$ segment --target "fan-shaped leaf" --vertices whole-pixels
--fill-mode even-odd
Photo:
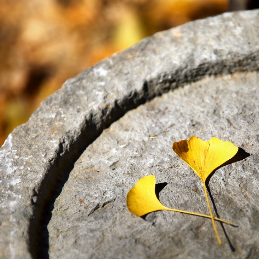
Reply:
[[[150,175],[140,179],[132,189],[128,192],[127,199],[127,204],[128,208],[131,213],[140,217],[152,212],[160,210],[166,210],[178,212],[209,218],[211,218],[210,216],[198,213],[168,208],[161,204],[156,195],[155,190],[155,184],[156,180],[154,175]],[[214,219],[225,223],[231,225],[232,223],[223,220],[218,218]]]
[[[217,138],[213,138],[208,141],[204,141],[198,138],[193,136],[189,140],[182,140],[178,142],[173,143],[173,149],[177,155],[187,163],[198,175],[201,179],[203,183],[205,194],[209,209],[212,221],[213,226],[218,239],[218,243],[221,244],[221,241],[217,231],[210,205],[208,197],[205,183],[208,176],[217,168],[233,157],[238,151],[238,147],[227,141],[223,141]]]

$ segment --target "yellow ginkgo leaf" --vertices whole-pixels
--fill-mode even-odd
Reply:
[[[217,138],[213,138],[208,141],[204,141],[198,138],[193,136],[189,140],[182,140],[178,142],[173,143],[173,148],[174,152],[190,166],[198,175],[201,179],[203,183],[206,198],[210,212],[211,217],[213,226],[218,239],[219,244],[222,244],[218,234],[209,202],[205,183],[208,176],[217,168],[236,155],[238,151],[238,147],[227,141],[223,141]]]
[[[132,189],[128,192],[127,199],[127,204],[128,208],[131,213],[140,217],[152,212],[160,210],[166,210],[184,213],[203,217],[210,218],[211,218],[211,216],[198,213],[168,208],[161,204],[156,195],[155,190],[155,184],[156,180],[154,175],[150,175],[140,179]],[[231,223],[218,218],[214,219],[217,220],[230,225],[233,223]]]
[[[164,206],[163,206],[157,198],[155,192],[155,185],[156,181],[155,176],[151,175],[150,175],[140,179],[132,189],[128,192],[127,199],[127,205],[130,212],[140,217],[144,215],[154,211],[163,210],[168,209]]]
[[[188,140],[182,140],[178,142],[173,143],[173,148],[174,152],[190,166],[199,176],[201,180],[205,182],[208,176],[218,167],[223,164],[234,156],[238,152],[238,147],[227,141],[223,141],[219,139],[215,138],[215,137],[208,141],[204,141],[196,137],[192,137]]]

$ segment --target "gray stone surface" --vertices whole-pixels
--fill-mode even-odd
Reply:
[[[50,236],[50,258],[196,258],[258,258],[259,254],[259,138],[259,100],[258,73],[240,73],[229,76],[205,79],[168,93],[130,112],[103,132],[99,138],[89,146],[76,163],[69,178],[55,204],[55,208],[48,228]],[[209,214],[202,184],[199,178],[172,150],[172,143],[195,135],[209,141],[211,136],[230,141],[252,154],[247,158],[218,169],[209,181],[209,186],[217,211],[222,218],[232,222],[239,227],[224,226],[226,236],[221,226],[217,224],[223,245],[219,246],[210,220],[166,211],[151,213],[146,221],[129,213],[126,204],[126,194],[141,177],[151,174],[155,175],[158,183],[169,183],[160,194],[160,201],[169,207]],[[158,136],[150,140],[149,136]],[[231,250],[230,242],[235,251]]]
[[[214,88],[214,77],[220,77],[216,81],[234,73],[245,73],[259,70],[259,22],[258,10],[238,13],[227,13],[220,16],[194,22],[155,35],[145,39],[128,50],[114,55],[66,82],[62,88],[43,102],[27,123],[15,129],[9,136],[0,151],[0,258],[48,258],[48,247],[53,255],[62,251],[57,247],[58,239],[54,244],[52,238],[57,235],[63,240],[62,227],[65,222],[60,222],[59,227],[54,232],[55,217],[51,219],[50,229],[51,239],[48,238],[47,226],[54,200],[58,196],[74,165],[84,150],[91,149],[102,131],[124,115],[128,111],[135,108],[153,98],[174,89],[194,82],[198,82],[207,76],[211,76],[209,85],[200,92],[206,105],[206,98],[216,98],[217,94],[223,96],[222,92],[215,92],[213,96],[205,95],[207,88]],[[243,198],[248,207],[241,207],[240,219],[247,229],[247,242],[240,246],[238,236],[239,230],[227,228],[231,241],[236,245],[240,258],[247,252],[247,258],[255,258],[257,251],[251,248],[256,244],[251,229],[257,230],[256,214],[258,207],[254,207],[256,196],[256,147],[257,135],[256,131],[257,107],[255,101],[257,97],[256,89],[249,94],[249,81],[254,82],[256,74],[236,76],[239,83],[243,80],[248,92],[235,92],[231,103],[225,103],[220,99],[214,112],[202,110],[205,106],[196,107],[194,98],[188,104],[190,110],[200,109],[200,116],[206,117],[206,112],[222,119],[202,133],[200,127],[205,121],[177,110],[183,115],[179,119],[182,126],[181,131],[172,133],[170,137],[164,139],[163,150],[152,149],[151,153],[147,154],[146,162],[151,161],[149,156],[153,156],[153,164],[156,176],[160,161],[154,160],[160,151],[168,150],[164,155],[165,159],[170,154],[172,141],[178,137],[185,138],[196,128],[200,130],[194,135],[210,136],[215,135],[232,140],[252,155],[244,162],[228,167],[242,176],[243,181],[240,186],[240,204]],[[92,210],[90,202],[100,201],[100,207],[107,202],[103,209],[121,203],[119,219],[114,221],[118,225],[124,215],[124,224],[129,226],[127,220],[132,222],[128,230],[134,238],[124,239],[119,237],[120,242],[110,247],[109,239],[103,242],[102,253],[107,248],[107,256],[112,258],[112,254],[119,256],[117,248],[124,242],[141,256],[153,255],[152,247],[145,246],[145,236],[143,232],[137,234],[144,224],[149,232],[153,222],[162,228],[160,233],[161,250],[155,252],[167,251],[166,237],[172,239],[168,252],[173,242],[179,248],[169,258],[180,253],[184,254],[182,247],[187,245],[186,254],[202,251],[203,232],[208,233],[214,254],[220,253],[216,245],[209,221],[161,212],[148,222],[143,221],[137,226],[135,235],[133,226],[139,219],[127,213],[124,202],[125,192],[121,186],[116,194],[116,185],[134,184],[144,171],[138,172],[138,165],[132,163],[126,174],[132,173],[131,177],[113,179],[115,188],[112,192],[102,181],[104,173],[100,168],[88,168],[89,174],[82,181],[87,182],[89,190],[100,180],[107,193],[101,191],[101,186],[96,186],[88,201],[85,195],[79,198],[89,203],[89,209],[83,205],[78,212],[78,219],[82,220],[82,213]],[[240,206],[233,207],[233,211],[226,210],[225,201],[217,198],[219,187],[225,185],[223,179],[211,178],[211,190],[221,216],[227,219],[238,218],[235,214],[240,210]],[[70,247],[76,258],[84,257],[88,246],[96,244],[94,238],[83,239],[79,236]],[[129,158],[141,156],[144,164],[145,152],[136,145],[144,140],[135,138],[136,146],[128,138],[128,143],[121,144],[131,146],[128,150]],[[161,221],[163,217],[168,221],[184,222],[184,229],[178,225],[173,234],[161,235],[163,231],[169,230],[165,222]],[[162,126],[150,126],[149,134],[161,134],[159,138],[150,141],[146,135],[146,145],[154,145],[162,136]],[[165,196],[165,202],[176,202],[179,206],[189,206],[188,200],[181,200],[180,194],[175,194],[174,198]],[[106,163],[113,162],[115,170],[119,170],[113,158],[113,147],[106,147],[110,154]],[[164,110],[163,128],[174,127],[170,119],[165,117],[168,111]],[[133,131],[147,132],[132,126],[126,135],[142,136]],[[164,166],[176,163],[183,171],[187,170],[179,161],[175,163],[171,152],[172,161],[165,161]],[[188,188],[174,181],[168,173],[168,182],[178,187]],[[247,101],[241,99],[247,105],[244,108],[236,99],[250,95]],[[90,229],[81,224],[73,226],[76,233],[78,227],[85,231]],[[100,209],[92,213],[89,217],[97,216],[106,211]],[[238,116],[239,108],[244,112],[241,119],[230,120]],[[184,172],[183,180],[196,182],[196,178],[188,178]],[[187,115],[191,116],[185,130],[182,121],[187,120]],[[174,169],[167,168],[158,180],[164,182],[163,174]],[[94,228],[84,235],[96,235]],[[232,189],[240,182],[234,177]],[[107,181],[111,183],[112,174],[107,174]],[[206,209],[203,202],[198,209],[202,211]],[[114,219],[108,215],[103,217],[109,218],[108,226]],[[237,197],[226,196],[234,203]],[[197,238],[200,247],[192,246]],[[146,119],[141,124],[148,124],[152,118]],[[183,100],[179,99],[175,106],[180,106]],[[230,169],[224,168],[221,174],[225,174]],[[170,92],[164,96],[165,100],[171,96]],[[253,122],[255,133],[251,136]],[[101,233],[96,239],[103,240]],[[191,94],[186,92],[186,98],[190,98]],[[201,187],[197,182],[197,193]],[[139,123],[132,117],[132,123]],[[56,217],[60,216],[55,208]],[[98,201],[99,193],[103,194]],[[251,198],[251,204],[246,203]],[[195,198],[200,199],[194,192]],[[226,189],[222,187],[223,194]],[[143,241],[143,245],[137,245]],[[150,248],[151,252],[145,252]]]

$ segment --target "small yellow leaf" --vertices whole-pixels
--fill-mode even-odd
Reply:
[[[127,199],[127,204],[128,208],[131,213],[141,217],[142,216],[149,213],[154,211],[168,209],[160,203],[156,196],[155,191],[155,184],[156,180],[154,175],[150,175],[140,179],[132,189],[128,192]]]
[[[208,197],[205,183],[208,176],[217,168],[233,157],[238,151],[238,147],[227,141],[223,141],[217,138],[213,138],[208,141],[204,141],[198,138],[193,136],[189,140],[182,140],[178,142],[173,143],[173,147],[174,152],[190,166],[198,175],[201,179],[203,184],[205,195],[209,209],[213,225],[219,244],[221,244],[221,241],[217,231],[210,205]]]
[[[209,218],[211,218],[211,216],[205,215],[203,214],[186,211],[175,209],[173,209],[163,206],[157,198],[155,191],[155,184],[156,180],[154,175],[150,175],[140,179],[132,189],[128,192],[127,199],[127,204],[128,208],[131,213],[140,217],[152,212],[160,210],[165,210],[179,212],[187,214],[199,216]],[[231,225],[232,223],[226,221],[218,218],[214,219],[217,220],[227,224]]]
[[[193,136],[189,140],[182,140],[178,142],[173,143],[173,149],[178,156],[182,159],[198,174],[201,179],[205,182],[208,176],[218,167],[223,164],[234,156],[238,151],[238,147],[227,141],[223,141],[219,139],[215,138],[215,137],[208,141],[204,141],[198,138]]]

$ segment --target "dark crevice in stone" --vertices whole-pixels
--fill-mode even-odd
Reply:
[[[229,57],[234,57],[227,60],[222,60],[214,63],[210,62],[201,64],[195,68],[189,68],[188,65],[180,68],[170,73],[164,73],[157,78],[149,81],[144,81],[141,92],[134,91],[129,93],[121,100],[114,100],[114,107],[104,110],[100,110],[93,114],[88,115],[81,129],[81,134],[76,138],[67,138],[73,140],[67,143],[65,135],[59,147],[58,151],[55,158],[49,166],[49,170],[39,188],[36,201],[34,207],[34,217],[30,219],[29,236],[29,249],[33,258],[49,258],[48,249],[49,251],[49,236],[47,227],[52,215],[55,200],[60,194],[64,185],[68,179],[69,175],[73,168],[75,163],[88,146],[92,143],[99,137],[103,130],[109,127],[113,123],[122,117],[127,112],[138,107],[148,101],[169,91],[190,83],[196,82],[207,76],[216,76],[228,74],[232,74],[236,72],[259,71],[259,52],[244,56],[234,53],[229,53]],[[97,124],[94,117],[102,116],[102,122]]]

